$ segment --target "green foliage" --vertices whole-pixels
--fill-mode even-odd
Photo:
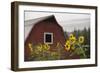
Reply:
[[[75,49],[73,53],[80,55],[80,58],[87,58],[86,54],[85,53],[85,48],[84,48],[79,44],[78,43],[78,48]]]

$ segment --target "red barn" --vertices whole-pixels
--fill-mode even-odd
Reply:
[[[29,33],[28,36],[25,36],[25,59],[26,61],[30,53],[30,51],[28,46],[28,42],[29,44],[30,42],[34,44],[45,43],[50,44],[51,51],[52,50],[54,50],[56,45],[57,45],[58,42],[63,45],[65,44],[65,40],[63,28],[58,24],[56,20],[54,15],[52,15],[50,16],[42,17],[37,19],[31,20],[26,21],[25,24],[27,27],[26,30],[25,29],[26,34],[28,32]],[[32,26],[30,31],[27,30],[28,27],[29,30],[28,26],[29,26],[32,25],[34,26]],[[29,25],[27,26],[27,23]]]

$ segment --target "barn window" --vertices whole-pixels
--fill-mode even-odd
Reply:
[[[53,44],[53,33],[51,33],[45,32],[44,35],[44,43],[51,44]]]

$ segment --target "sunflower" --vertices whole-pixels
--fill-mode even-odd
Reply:
[[[79,43],[83,43],[84,42],[84,38],[85,37],[81,36],[79,38]]]
[[[37,50],[41,52],[42,50],[42,45],[40,44],[36,46]]]
[[[65,43],[65,48],[68,52],[69,51],[71,46],[69,41],[67,40],[66,45]]]
[[[49,50],[50,46],[47,44],[45,44],[43,45],[45,50]]]
[[[67,44],[65,47],[65,48],[68,52],[70,49],[70,44]]]
[[[68,39],[65,44],[65,45],[70,44],[70,41]]]
[[[69,37],[70,38],[74,37],[73,33],[72,35],[71,33]]]
[[[28,46],[31,52],[33,51],[32,44],[30,43],[29,42]]]
[[[76,41],[76,37],[72,36],[74,37],[69,38],[71,44],[74,44]]]

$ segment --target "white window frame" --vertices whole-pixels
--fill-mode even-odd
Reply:
[[[44,32],[44,43],[49,44],[53,44],[53,33],[49,32]],[[46,34],[50,34],[51,36],[51,42],[46,42]]]

